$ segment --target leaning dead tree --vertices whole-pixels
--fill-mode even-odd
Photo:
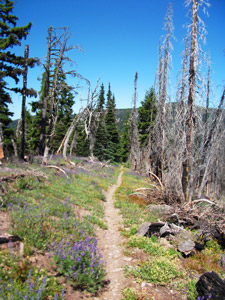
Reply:
[[[74,136],[71,143],[75,143],[76,130],[77,126],[80,122],[84,125],[84,129],[86,136],[87,139],[89,139],[90,149],[91,156],[93,157],[93,150],[95,141],[96,131],[97,131],[96,124],[97,121],[99,116],[99,112],[96,110],[97,102],[96,97],[97,99],[98,93],[97,95],[97,90],[99,82],[99,79],[98,79],[95,87],[93,91],[94,92],[90,92],[90,83],[87,79],[86,82],[87,82],[89,87],[88,92],[87,102],[85,107],[80,110],[71,123],[70,127],[69,127],[65,136],[58,150],[57,151],[58,154],[63,146],[63,156],[66,161],[68,161],[68,159],[67,155],[68,151],[69,143],[72,137],[72,135]]]
[[[141,165],[141,154],[140,147],[138,130],[137,125],[137,114],[136,110],[137,90],[137,84],[138,74],[137,71],[135,75],[134,86],[134,91],[133,104],[133,108],[131,116],[129,133],[130,147],[130,151],[129,162],[130,160],[132,170],[136,171],[140,171]]]
[[[73,63],[69,57],[67,56],[67,52],[76,48],[77,50],[78,46],[73,46],[67,45],[71,35],[69,32],[67,27],[61,28],[55,28],[49,27],[49,34],[48,51],[46,67],[46,76],[45,80],[43,102],[42,113],[43,129],[41,133],[41,148],[43,145],[42,139],[44,139],[44,150],[43,159],[42,163],[46,164],[47,162],[49,153],[54,136],[58,117],[58,106],[59,102],[58,91],[60,91],[60,79],[59,81],[60,74],[69,75],[76,77],[82,77],[75,71],[70,71],[66,72],[62,69],[66,63]],[[51,76],[53,79],[50,84],[50,69],[51,65],[53,70]],[[48,122],[45,120],[48,112]],[[47,124],[47,133],[45,133],[46,129]],[[61,31],[60,33],[57,31]]]

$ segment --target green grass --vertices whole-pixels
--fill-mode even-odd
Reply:
[[[80,265],[83,259],[82,252],[80,254],[81,262],[78,260],[76,264],[76,272],[62,268],[61,261],[57,261],[57,265],[65,271],[59,274],[67,280],[68,275],[71,284],[75,287],[93,292],[100,287],[105,273],[104,269],[104,265],[100,258],[93,262],[92,260],[97,250],[88,244],[95,236],[95,227],[97,226],[107,231],[107,227],[103,221],[104,214],[103,205],[105,198],[102,189],[107,190],[110,185],[116,182],[118,175],[120,171],[118,167],[103,168],[99,165],[88,163],[84,169],[78,172],[75,170],[69,171],[68,165],[64,164],[61,168],[65,168],[68,177],[64,176],[56,170],[33,164],[32,166],[33,172],[41,172],[47,176],[47,180],[42,178],[38,180],[35,176],[19,178],[11,182],[4,182],[4,186],[7,191],[3,196],[4,208],[9,211],[11,220],[11,234],[19,236],[22,240],[24,245],[24,253],[25,258],[18,259],[14,258],[10,261],[10,256],[5,252],[0,253],[1,259],[0,263],[3,267],[0,273],[0,284],[6,286],[6,282],[10,282],[10,284],[1,296],[5,299],[17,299],[16,293],[21,293],[19,299],[23,299],[28,292],[27,288],[29,273],[32,270],[32,280],[36,285],[36,289],[42,288],[44,284],[43,293],[40,299],[54,299],[54,295],[61,291],[62,287],[54,281],[52,277],[37,267],[35,271],[29,261],[31,256],[38,250],[46,252],[57,251],[57,245],[63,242],[65,245],[64,254],[58,251],[56,256],[76,259],[77,252],[73,248],[74,243],[81,243],[82,247],[86,247],[85,265],[85,269]],[[6,172],[5,176],[13,174],[15,168],[21,168],[21,165],[16,163]],[[19,282],[15,273],[22,273],[24,285],[19,288],[17,283]],[[37,279],[35,274],[38,274],[37,278],[46,278],[50,285]],[[26,267],[26,272],[18,269],[22,262]],[[71,248],[67,248],[67,243],[71,244]],[[22,165],[21,173],[24,171],[24,166]],[[6,270],[10,270],[7,277]],[[60,163],[54,160],[53,164]],[[95,251],[90,255],[88,252]],[[54,285],[58,287],[54,290]],[[59,300],[64,299],[59,296]],[[77,160],[77,164],[81,161]]]
[[[139,279],[144,280],[147,282],[151,282],[156,284],[165,285],[172,283],[173,280],[179,278],[183,276],[183,273],[179,270],[177,261],[176,259],[172,260],[169,258],[162,256],[158,257],[155,257],[141,263],[137,266],[133,267],[127,267],[126,271],[129,275],[131,273],[135,278]]]
[[[123,218],[124,227],[129,228],[135,225],[137,226],[146,221],[156,221],[155,216],[150,215],[148,211],[145,209],[146,205],[145,204],[136,202],[129,199],[130,194],[134,193],[135,189],[142,187],[149,187],[149,181],[147,178],[132,174],[126,169],[123,175],[122,182],[121,186],[117,190],[115,196],[116,201],[115,202],[115,207],[119,208]]]

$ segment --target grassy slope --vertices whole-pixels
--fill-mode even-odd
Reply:
[[[49,169],[35,165],[9,165],[3,169],[2,175],[6,176],[23,172],[32,168],[33,176],[20,177],[12,182],[3,181],[5,193],[2,197],[4,205],[3,210],[9,211],[11,222],[10,234],[21,237],[24,245],[24,253],[22,259],[14,249],[14,244],[9,245],[8,249],[1,250],[0,263],[0,299],[31,299],[38,290],[41,299],[64,299],[63,293],[65,286],[63,278],[73,287],[92,292],[99,288],[105,273],[104,264],[101,260],[101,256],[97,247],[94,230],[96,225],[106,230],[107,227],[102,220],[104,213],[102,204],[105,199],[101,189],[107,189],[109,185],[113,184],[118,176],[119,167],[102,168],[100,164],[93,164],[87,160],[76,161],[80,167],[72,169],[68,166],[60,166],[66,171],[67,176],[53,168]],[[44,268],[32,264],[32,257],[40,253],[47,256]],[[47,179],[35,175],[41,172],[46,175]],[[55,272],[53,277],[50,271],[53,264]],[[54,161],[53,164],[61,164],[61,161]]]
[[[99,288],[104,277],[104,266],[97,248],[95,238],[95,225],[107,230],[107,227],[102,220],[104,213],[102,203],[104,196],[101,191],[115,183],[120,170],[116,167],[102,168],[100,164],[94,164],[87,160],[74,160],[77,166],[73,169],[57,158],[52,164],[58,165],[66,171],[67,177],[55,169],[49,169],[35,165],[12,165],[3,170],[5,176],[30,168],[35,173],[40,172],[46,175],[47,179],[28,176],[9,183],[3,182],[6,192],[2,197],[4,202],[3,210],[7,210],[11,217],[11,234],[16,235],[23,239],[24,249],[24,254],[21,259],[14,251],[14,245],[9,245],[8,249],[0,251],[0,298],[7,299],[31,299],[33,295],[40,294],[40,299],[64,299],[63,292],[69,286],[92,292]],[[142,258],[136,265],[127,266],[126,274],[139,282],[143,281],[165,286],[181,292],[186,288],[189,299],[195,299],[195,279],[203,272],[213,270],[222,274],[223,270],[219,267],[218,262],[221,250],[212,240],[203,252],[185,260],[172,248],[166,248],[154,237],[148,238],[135,235],[140,224],[146,221],[156,221],[157,217],[151,214],[145,209],[145,205],[130,200],[128,196],[137,188],[148,187],[149,180],[125,169],[121,186],[117,189],[115,206],[120,209],[123,219],[122,233],[128,237],[128,243],[126,247],[126,255],[134,256],[139,250]],[[128,287],[124,292],[124,300],[152,299],[139,294]],[[42,253],[41,259],[46,259],[45,265],[33,264],[33,257],[39,255]]]

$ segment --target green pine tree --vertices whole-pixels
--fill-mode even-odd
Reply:
[[[142,146],[144,145],[149,134],[149,130],[152,130],[156,116],[157,111],[156,100],[156,96],[155,92],[153,88],[152,88],[146,92],[144,100],[141,102],[141,106],[138,110],[139,117],[138,122],[138,128],[140,136],[140,141]]]
[[[62,73],[59,78],[59,91],[57,91],[58,97],[59,98],[58,103],[58,120],[56,126],[54,138],[52,143],[52,147],[54,152],[57,151],[57,150],[65,135],[70,125],[73,118],[73,108],[72,108],[75,102],[73,92],[72,94],[71,89],[66,82],[66,78],[65,74]]]
[[[122,162],[126,162],[128,160],[130,148],[129,134],[130,126],[130,112],[127,112],[126,120],[124,121],[122,134],[121,139],[121,158]]]
[[[109,83],[109,87],[107,95],[107,100],[106,107],[107,109],[105,119],[105,124],[108,135],[107,146],[107,151],[108,158],[112,160],[112,161],[119,162],[120,160],[120,151],[121,151],[119,135],[117,126],[116,122],[115,111],[116,104],[115,106],[115,98],[111,91],[110,85]]]
[[[84,125],[81,121],[76,128],[77,134],[75,154],[78,156],[88,157],[90,154],[89,144],[89,140],[87,139],[86,134],[84,129]]]
[[[61,73],[59,77],[59,81],[57,93],[58,103],[58,117],[53,141],[51,145],[52,147],[52,151],[56,152],[66,133],[71,123],[73,116],[73,106],[75,102],[73,92],[72,94],[71,89],[66,82],[66,78],[65,74]],[[39,149],[40,143],[41,124],[42,104],[42,99],[44,91],[45,83],[45,73],[43,73],[42,78],[41,89],[39,93],[39,101],[31,101],[32,112],[36,114],[30,119],[26,122],[31,122],[29,127],[28,123],[28,135],[30,140],[29,144],[29,148],[32,153],[38,154],[37,150]],[[35,133],[33,127],[31,126],[35,126]]]
[[[109,156],[107,145],[108,147],[108,140],[109,138],[108,133],[105,126],[105,114],[104,110],[105,102],[105,97],[104,86],[102,83],[96,110],[99,114],[98,126],[96,134],[96,138],[93,152],[95,157],[96,157],[101,161],[109,159],[110,154]]]
[[[3,133],[3,141],[6,147],[10,152],[11,139],[13,135],[13,130],[8,128],[9,123],[11,122],[11,118],[14,114],[9,111],[8,106],[12,101],[8,91],[11,90],[17,92],[22,92],[17,88],[11,88],[7,86],[6,78],[10,78],[14,80],[16,84],[19,82],[19,78],[23,71],[22,69],[24,60],[24,58],[20,56],[16,56],[16,54],[10,50],[12,47],[21,45],[21,40],[26,38],[31,28],[31,23],[25,26],[21,27],[16,27],[16,23],[18,18],[12,14],[14,6],[14,2],[9,0],[0,0],[0,122],[2,123]]]

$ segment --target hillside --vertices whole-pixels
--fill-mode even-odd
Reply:
[[[115,114],[117,123],[120,130],[123,130],[123,125],[130,113],[131,113],[132,109],[131,108],[123,109],[119,109],[119,108],[115,110]],[[18,120],[13,120],[13,122],[8,126],[11,128],[16,129],[17,124]],[[204,118],[205,112],[205,108],[203,107],[197,107],[197,110],[199,110]],[[211,108],[210,107],[209,112],[210,115],[215,114],[216,110],[215,108]],[[176,103],[172,103],[174,111],[176,108]],[[225,124],[225,116],[224,118],[224,126]]]
[[[224,211],[221,215],[219,208],[209,203],[197,203],[192,206],[191,213],[179,203],[179,199],[174,199],[172,195],[164,195],[156,183],[141,175],[116,165],[106,165],[83,158],[71,157],[72,165],[64,162],[60,156],[53,156],[49,166],[40,166],[40,158],[36,157],[33,164],[13,162],[5,164],[0,168],[2,205],[0,211],[0,253],[0,299],[38,299],[42,300],[53,299],[67,300],[78,299],[110,299],[137,300],[141,299],[174,300],[190,299],[195,300],[198,294],[195,285],[201,275],[208,271],[214,271],[224,278],[225,273],[220,262],[223,254],[222,247],[210,236],[206,240],[198,234],[195,212],[198,216],[204,215],[204,221],[213,219],[214,225],[224,220]],[[179,244],[187,240],[187,235],[189,240],[198,242],[202,247],[200,252],[195,245],[185,253],[177,250]],[[183,230],[180,234],[168,232],[173,223],[176,229]],[[159,233],[156,228],[161,228],[168,223],[167,234]],[[188,230],[192,221],[194,231]],[[172,213],[176,209],[176,219]]]

